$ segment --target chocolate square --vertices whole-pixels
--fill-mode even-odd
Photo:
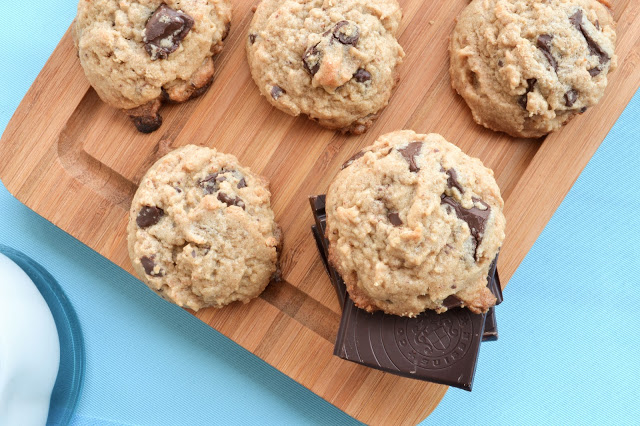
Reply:
[[[320,254],[343,309],[342,318],[333,354],[347,360],[402,376],[425,380],[471,390],[481,340],[496,340],[498,335],[494,307],[486,314],[474,314],[466,309],[451,309],[443,314],[427,311],[415,318],[408,318],[376,312],[372,314],[356,307],[347,295],[346,286],[339,275],[327,260],[328,242],[324,236],[326,224],[325,195],[309,197],[316,224],[312,229]],[[497,272],[495,268],[497,257],[490,271],[488,285],[497,299],[497,303],[502,302],[502,294]]]

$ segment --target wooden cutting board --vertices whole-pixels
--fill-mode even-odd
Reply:
[[[68,30],[13,116],[0,142],[0,176],[10,192],[27,206],[131,273],[125,231],[129,206],[139,180],[150,165],[170,149],[190,143],[214,147],[237,156],[241,162],[271,180],[273,210],[286,235],[282,264],[286,282],[271,286],[261,297],[246,305],[232,305],[220,310],[209,309],[198,312],[197,317],[350,415],[366,423],[385,424],[418,423],[434,409],[448,388],[387,374],[338,359],[331,354],[338,327],[340,307],[317,252],[310,228],[313,222],[307,196],[325,192],[331,179],[344,161],[383,133],[407,127],[421,133],[436,132],[493,168],[506,202],[507,238],[501,252],[499,269],[503,283],[507,282],[640,84],[640,1],[616,0],[612,7],[618,23],[618,53],[620,66],[610,77],[609,87],[601,103],[544,140],[515,139],[477,126],[463,100],[451,90],[448,71],[448,38],[457,15],[467,0],[434,1],[400,0],[405,13],[399,39],[406,52],[399,85],[385,111],[366,135],[346,136],[321,128],[305,118],[293,118],[272,108],[260,95],[249,74],[245,56],[244,43],[254,1],[236,1],[230,36],[222,54],[217,57],[215,81],[205,96],[185,104],[162,107],[164,125],[152,135],[139,134],[123,114],[103,104],[85,79]]]

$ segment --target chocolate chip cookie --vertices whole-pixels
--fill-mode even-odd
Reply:
[[[531,0],[473,0],[461,13],[450,40],[450,72],[453,86],[471,108],[475,121],[490,129],[508,133],[513,136],[530,138],[542,136],[559,128],[576,115],[597,104],[605,91],[608,73],[616,68],[617,58],[614,51],[616,38],[615,23],[608,9],[596,0],[549,0],[544,2]]]
[[[387,104],[397,80],[397,68],[405,54],[396,37],[402,13],[396,0],[346,0],[338,2],[328,2],[324,0],[262,0],[255,12],[246,41],[247,56],[252,75],[262,94],[275,107],[294,116],[304,114],[326,127],[356,134],[363,133]]]
[[[90,83],[104,102],[121,109],[130,117],[139,131],[146,133],[156,130],[163,122],[158,110],[163,102],[182,102],[204,93],[213,80],[214,66],[212,57],[221,51],[224,39],[230,30],[231,6],[227,0],[80,0],[72,34],[81,64]]]
[[[326,196],[327,236],[329,243],[329,260],[345,281],[350,297],[357,306],[368,311],[382,310],[389,314],[415,316],[427,309],[441,313],[452,307],[463,306],[476,313],[485,312],[497,301],[487,287],[487,276],[504,238],[505,222],[500,191],[491,171],[437,134],[417,134],[409,129],[384,135],[346,162],[331,184]]]
[[[260,294],[271,280],[277,277],[281,235],[280,229],[275,222],[266,181],[238,163],[235,157],[204,147],[189,145],[171,152],[156,162],[143,178],[132,202],[128,226],[128,247],[134,271],[149,287],[170,302],[195,310],[206,307],[221,307],[235,301],[247,302]]]

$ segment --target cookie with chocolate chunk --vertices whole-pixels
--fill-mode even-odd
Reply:
[[[267,181],[238,163],[235,157],[204,147],[189,145],[170,152],[155,163],[144,176],[132,201],[128,226],[128,247],[134,271],[149,287],[170,302],[195,310],[206,307],[221,307],[235,301],[247,302],[258,296],[278,273],[278,259],[281,242],[281,232],[274,220]]]
[[[89,81],[102,100],[112,106],[123,110],[131,119],[139,131],[146,133],[156,130],[163,121],[158,111],[163,102],[182,102],[204,93],[213,80],[214,66],[212,57],[221,51],[224,39],[230,28],[231,6],[228,0],[151,0],[147,1],[129,0],[80,0],[72,34],[80,62]]]
[[[615,23],[608,9],[598,0],[550,0],[543,2],[531,0],[473,0],[461,13],[450,40],[450,71],[453,87],[465,100],[471,109],[476,122],[490,129],[505,132],[517,137],[539,137],[559,128],[575,116],[596,105],[604,94],[608,73],[617,67],[617,58],[614,51],[616,38]]]
[[[363,133],[387,104],[397,80],[397,68],[405,54],[396,37],[402,13],[396,0],[347,0],[333,3],[320,0],[289,1],[281,0],[262,0],[255,12],[246,40],[246,50],[252,76],[262,94],[275,107],[293,116],[303,114],[326,127],[356,134]]]
[[[382,135],[373,145],[366,148],[346,162],[331,184],[326,195],[327,237],[329,241],[329,260],[344,280],[351,298],[357,306],[368,311],[382,310],[387,313],[404,316],[415,316],[428,309],[441,313],[453,307],[462,306],[476,313],[485,312],[497,301],[487,287],[487,276],[504,238],[505,222],[502,197],[492,171],[437,134],[417,134],[409,129]]]

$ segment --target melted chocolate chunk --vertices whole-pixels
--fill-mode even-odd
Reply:
[[[140,116],[130,117],[139,132],[147,134],[152,132],[156,130],[161,126],[162,122],[162,117],[156,113],[155,115],[147,116]]]
[[[250,34],[249,35],[249,40],[251,44],[254,44],[257,36],[257,34],[252,34],[254,33]]]
[[[395,212],[391,212],[389,213],[388,214],[388,218],[391,224],[396,227],[401,226],[403,223],[401,219],[400,218],[399,213]]]
[[[578,9],[573,15],[569,17],[569,20],[572,25],[579,31],[581,31],[583,12],[581,9]]]
[[[408,164],[410,172],[417,173],[420,169],[416,163],[416,158],[420,153],[423,143],[418,141],[414,142],[410,142],[405,148],[399,149],[398,148],[398,152],[404,157]]]
[[[581,32],[586,41],[590,54],[594,55],[599,57],[599,62],[602,64],[608,62],[610,59],[608,55],[601,47],[589,34],[586,30],[583,24],[583,12],[580,8],[569,19],[571,23],[577,30]]]
[[[451,309],[462,305],[462,300],[458,297],[455,295],[451,295],[446,298],[442,301],[443,306],[447,308],[447,309]]]
[[[141,228],[146,228],[153,225],[157,224],[161,218],[164,214],[164,210],[155,206],[143,206],[140,210],[137,216],[136,221],[137,225]]]
[[[347,21],[343,20],[336,24],[333,30],[333,36],[341,43],[345,45],[351,45],[355,47],[357,45],[359,38],[359,30],[358,26],[354,23]]]
[[[491,209],[485,202],[477,198],[473,198],[474,202],[479,203],[486,207],[486,209],[482,210],[474,206],[470,209],[465,208],[454,198],[441,194],[441,204],[445,204],[451,208],[452,208],[458,218],[464,221],[468,224],[471,234],[475,244],[474,249],[474,258],[476,258],[477,248],[481,243],[484,234],[486,222],[490,214]]]
[[[526,110],[527,109],[528,99],[528,94],[534,90],[534,87],[537,81],[537,79],[533,78],[526,80],[528,86],[525,93],[518,98],[518,103],[522,108]]]
[[[322,55],[320,51],[317,48],[317,44],[308,48],[307,48],[302,58],[303,60],[303,65],[305,69],[310,75],[314,76],[318,71],[320,67],[320,63]]]
[[[459,183],[457,180],[457,173],[454,169],[450,169],[446,171],[446,173],[448,177],[447,182],[448,187],[451,188],[457,188],[460,192],[462,194],[464,193],[464,189]]]
[[[154,273],[154,269],[156,265],[154,260],[154,256],[149,257],[145,256],[140,257],[140,261],[144,269],[146,274],[153,277],[161,277],[164,275],[164,271],[160,270],[156,273]]]
[[[224,203],[228,205],[226,206],[236,206],[241,207],[244,211],[245,209],[245,205],[244,201],[240,198],[238,197],[233,197],[235,198],[230,197],[226,194],[227,193],[219,192],[217,197],[219,201],[223,202]]]
[[[213,173],[209,175],[204,179],[198,182],[199,186],[203,188],[205,195],[212,194],[219,190],[219,182],[225,181],[227,177],[220,175],[227,171],[223,170],[222,171]]]
[[[272,98],[276,100],[284,94],[286,94],[286,91],[280,87],[276,85],[274,86],[273,86],[271,90],[271,94]]]
[[[537,48],[541,51],[555,71],[557,72],[558,67],[557,62],[551,53],[551,42],[553,38],[553,35],[546,34],[542,34],[538,36],[537,43]]]
[[[572,89],[567,92],[566,92],[564,96],[565,100],[565,104],[568,108],[569,107],[573,106],[576,101],[578,96],[578,92],[574,89]]]
[[[598,66],[588,70],[588,74],[589,73],[591,77],[594,77],[598,75],[602,71],[600,67]]]
[[[369,72],[362,68],[359,68],[353,76],[354,79],[359,83],[363,83],[371,80],[372,76]]]
[[[366,151],[361,151],[355,154],[351,157],[341,166],[341,170],[342,170],[348,167],[356,160],[360,158],[364,155]]]
[[[238,183],[237,186],[238,189],[243,188],[247,186],[246,181],[244,177],[242,177]]]
[[[166,59],[168,55],[178,49],[181,42],[187,35],[194,24],[193,18],[183,12],[175,10],[162,3],[156,10],[147,21],[144,32],[143,41],[145,45],[145,49],[153,60],[160,59]]]

